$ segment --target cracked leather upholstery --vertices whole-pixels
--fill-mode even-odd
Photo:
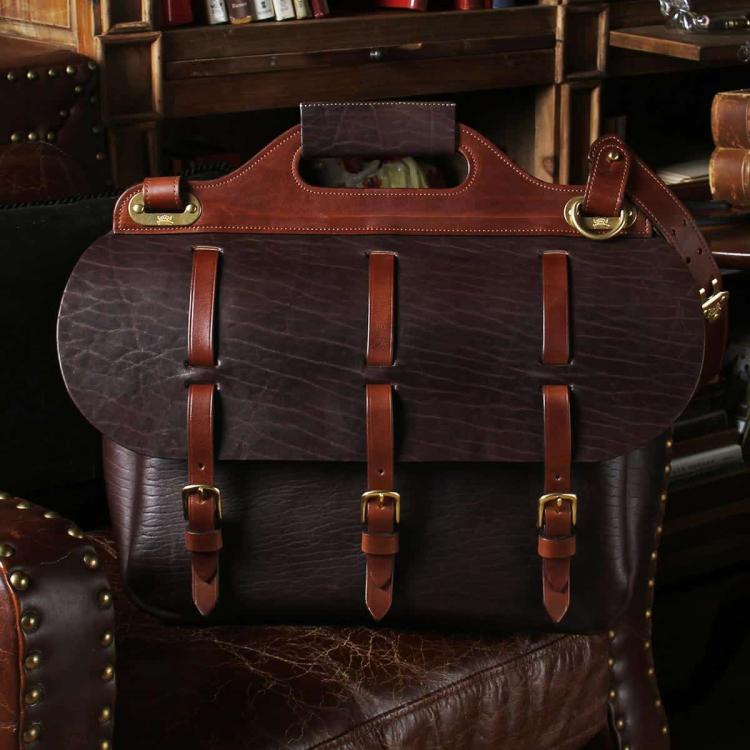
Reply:
[[[352,627],[232,627],[190,628],[165,625],[137,608],[122,594],[111,540],[101,535],[96,542],[115,591],[118,653],[118,709],[114,747],[143,750],[186,748],[193,750],[441,750],[577,750],[605,726],[608,675],[606,639],[602,636],[548,635],[496,637],[410,632]]]

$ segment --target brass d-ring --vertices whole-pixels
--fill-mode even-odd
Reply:
[[[577,196],[570,199],[566,204],[564,210],[564,215],[566,222],[586,238],[599,241],[611,239],[633,224],[636,218],[635,209],[630,206],[623,206],[618,216],[610,217],[595,217],[583,216],[580,211],[584,196]]]

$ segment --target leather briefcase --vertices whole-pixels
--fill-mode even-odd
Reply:
[[[552,185],[531,177],[473,129],[457,125],[450,103],[303,104],[301,126],[287,131],[235,172],[208,182],[153,177],[126,191],[116,205],[113,230],[88,249],[70,277],[59,312],[58,345],[64,380],[79,410],[103,433],[107,489],[126,587],[142,606],[168,619],[220,621],[354,621],[366,617],[410,624],[598,632],[618,619],[632,587],[640,539],[655,534],[657,501],[664,484],[664,447],[671,425],[700,385],[718,374],[725,342],[727,295],[710,251],[684,206],[619,139],[608,135],[592,145],[587,186]],[[447,155],[458,151],[469,166],[462,184],[442,189],[354,189],[317,187],[302,179],[301,159],[353,155]]]

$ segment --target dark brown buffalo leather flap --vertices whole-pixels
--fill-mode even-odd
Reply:
[[[60,362],[69,393],[87,419],[112,440],[144,455],[183,459],[186,451],[186,386],[192,382],[217,382],[217,457],[226,460],[362,461],[365,457],[365,383],[388,382],[396,384],[396,452],[398,461],[539,461],[543,459],[542,385],[562,383],[572,386],[574,461],[598,461],[624,454],[665,430],[687,404],[698,384],[704,345],[704,320],[689,268],[663,239],[623,238],[602,244],[572,237],[349,235],[203,233],[196,234],[106,235],[82,255],[62,300],[58,330]],[[187,366],[187,331],[192,247],[210,244],[221,248],[216,319],[217,368]],[[368,304],[368,253],[375,250],[396,252],[395,366],[386,369],[365,364]],[[542,252],[555,250],[569,254],[571,343],[572,359],[568,365],[542,365]]]

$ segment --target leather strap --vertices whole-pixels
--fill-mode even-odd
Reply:
[[[365,523],[362,533],[362,550],[366,556],[366,577],[365,600],[368,609],[375,620],[381,620],[391,607],[392,601],[395,555],[398,550],[398,534],[396,522],[396,505],[392,498],[372,496],[365,503]],[[366,388],[368,481],[369,492],[380,490],[391,493],[393,486],[393,425],[392,388],[390,384],[368,384]]]
[[[544,364],[557,365],[564,365],[570,362],[569,308],[568,257],[566,252],[544,252],[542,256],[543,272],[543,346],[542,359]]]
[[[371,366],[389,366],[393,365],[394,339],[394,289],[395,257],[393,253],[376,251],[370,253],[368,336],[367,345],[367,364]]]
[[[188,388],[187,419],[188,443],[188,485],[196,487],[195,491],[186,493],[185,508],[187,526],[184,543],[191,554],[193,603],[204,617],[212,612],[218,600],[219,570],[219,555],[223,542],[220,528],[221,506],[219,491],[214,485],[214,403],[215,385],[211,383],[201,384],[192,383]],[[200,246],[193,249],[193,259],[188,327],[188,365],[193,366],[214,366],[216,360],[213,342],[216,290],[220,249]]]
[[[143,200],[145,212],[156,213],[162,212],[177,213],[184,211],[184,202],[181,192],[181,181],[179,177],[168,177],[148,177],[143,180]]]
[[[573,525],[573,501],[553,495],[571,495],[572,438],[569,389],[567,385],[545,385],[543,391],[545,470],[544,497],[553,496],[543,506],[542,525],[539,531],[538,553],[542,559],[543,603],[553,622],[560,622],[568,609],[570,601],[570,561],[575,552],[575,541]]]
[[[397,506],[394,496],[371,494],[364,499],[364,514],[361,547],[366,556],[366,576],[365,599],[367,607],[374,619],[379,620],[390,610],[392,601],[395,555],[398,551]],[[385,252],[371,252],[369,258],[369,305],[367,351],[367,365],[372,366],[392,366],[394,353],[395,254]],[[367,384],[366,389],[368,488],[369,494],[381,490],[387,493],[394,493],[394,452],[393,393],[391,384]]]
[[[619,214],[626,193],[650,220],[669,244],[676,249],[687,265],[696,283],[697,291],[704,288],[708,296],[722,291],[721,275],[709,247],[689,212],[661,180],[636,156],[632,153],[621,139],[613,135],[600,137],[593,145],[589,155],[591,166],[581,212],[591,215],[612,216]],[[721,373],[728,332],[728,312],[726,309],[714,319],[706,318],[706,336],[701,385],[713,382]],[[606,157],[611,151],[623,155],[621,159],[611,160]]]

